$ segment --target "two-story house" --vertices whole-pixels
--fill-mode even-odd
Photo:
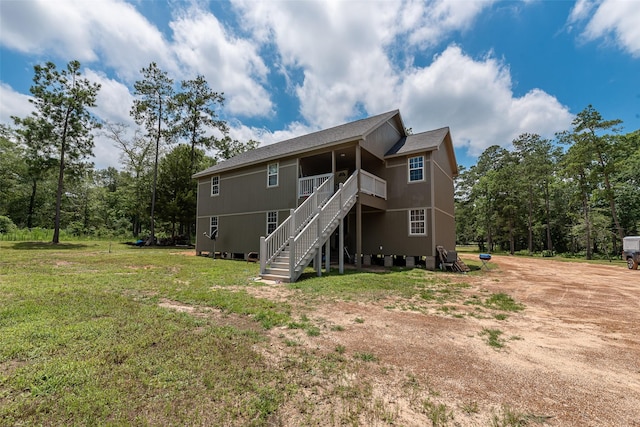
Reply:
[[[449,127],[416,134],[408,134],[400,114],[396,110],[248,151],[193,175],[198,182],[197,231],[196,253],[217,251],[236,258],[245,258],[250,253],[259,253],[262,277],[285,281],[295,281],[312,259],[319,275],[323,260],[327,269],[331,258],[336,259],[342,273],[345,259],[358,267],[382,256],[387,263],[401,258],[408,267],[422,261],[430,269],[436,268],[436,245],[451,249],[455,248],[454,179],[458,171]],[[213,241],[203,235],[217,237]]]

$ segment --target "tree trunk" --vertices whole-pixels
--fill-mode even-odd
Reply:
[[[585,222],[586,251],[586,259],[591,261],[593,249],[591,239],[591,230],[589,210],[587,196],[586,194],[583,194],[583,211]]]
[[[61,139],[60,160],[59,169],[58,186],[56,196],[56,205],[54,225],[54,232],[52,240],[53,245],[59,243],[60,226],[61,204],[63,186],[65,163],[66,142],[69,117],[71,113],[71,108],[67,108],[67,111],[65,117],[63,131]]]
[[[510,250],[510,254],[514,256],[515,251],[515,247],[514,228],[513,220],[514,219],[510,218],[509,223],[509,234]]]
[[[545,193],[546,227],[547,250],[553,252],[553,247],[550,228],[550,201],[549,186],[548,181],[545,181]]]
[[[532,218],[533,214],[533,192],[531,186],[529,186],[528,210],[528,252],[530,256],[533,252],[533,228],[532,224],[533,220]]]
[[[65,151],[66,147],[63,141],[61,148],[60,164],[59,169],[58,183],[56,195],[56,204],[54,226],[54,232],[52,240],[52,244],[58,244],[59,242],[60,227],[61,207],[61,201],[63,189],[64,168],[65,166],[64,159]]]
[[[162,103],[160,102],[159,112],[158,119],[158,126],[156,138],[156,146],[155,157],[154,170],[153,187],[152,196],[151,211],[150,222],[151,220],[150,229],[150,242],[147,243],[155,246],[155,218],[154,214],[155,210],[156,192],[158,169],[159,149],[159,145],[161,136],[162,110]]]
[[[33,225],[33,213],[35,209],[35,202],[37,191],[37,181],[34,177],[32,180],[32,189],[30,197],[28,213],[27,218],[27,229],[31,229]]]

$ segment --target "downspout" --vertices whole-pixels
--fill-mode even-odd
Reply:
[[[196,237],[196,253],[199,257],[202,252],[198,250],[201,246],[201,241],[198,236],[199,230],[199,218],[201,211],[203,195],[200,194],[201,188],[200,182],[200,178],[197,179],[196,203],[196,215],[195,219],[196,225],[195,229]],[[211,190],[209,185],[209,195]],[[215,259],[215,253],[214,256]]]
[[[435,178],[433,155],[431,152],[429,156],[430,170],[430,174],[431,198],[430,202],[431,220],[431,254],[434,258],[434,267],[435,265],[436,241],[435,231],[436,229],[435,212],[435,183],[434,176]]]
[[[355,253],[356,261],[356,269],[359,270],[361,269],[362,236],[362,208],[360,199],[359,194],[361,186],[361,151],[360,140],[356,146],[356,161],[357,183],[357,194],[358,194],[356,202],[356,249]]]

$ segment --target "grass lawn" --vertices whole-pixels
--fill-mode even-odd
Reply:
[[[491,316],[492,310],[512,311],[521,308],[506,295],[479,295],[470,299],[460,293],[466,285],[453,283],[455,275],[403,269],[381,272],[330,274],[318,279],[310,272],[299,282],[286,287],[296,295],[295,300],[276,302],[254,296],[250,288],[266,285],[254,281],[259,267],[254,263],[189,256],[176,248],[140,248],[114,243],[93,241],[68,243],[0,242],[0,425],[275,425],[279,418],[278,409],[302,389],[310,389],[320,377],[330,384],[358,364],[376,362],[367,353],[353,359],[345,358],[339,348],[332,354],[318,354],[281,334],[282,345],[292,348],[282,367],[266,359],[259,348],[268,344],[267,331],[275,327],[304,330],[309,337],[321,335],[323,325],[314,324],[305,314],[306,306],[321,300],[375,301],[393,296],[397,304],[388,309],[415,310],[454,316]],[[369,420],[389,418],[377,407],[372,406],[366,392],[342,393],[338,387],[335,395],[348,408],[342,415],[344,421],[362,419],[362,411],[369,411]],[[165,302],[200,310],[193,312],[166,309]],[[479,274],[480,261],[472,263],[473,274]],[[309,420],[312,426],[323,420]]]
[[[0,425],[85,425],[108,424],[115,425],[146,424],[263,425],[291,390],[281,371],[270,368],[252,346],[265,339],[259,331],[289,321],[289,306],[251,297],[247,292],[226,290],[227,286],[250,285],[258,272],[257,265],[174,254],[176,249],[135,248],[118,244],[87,242],[53,245],[46,243],[0,242]],[[224,312],[246,315],[257,323],[254,330],[221,325],[211,319],[166,309],[157,305],[162,298],[195,305],[216,307]]]

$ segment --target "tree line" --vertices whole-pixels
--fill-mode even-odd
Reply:
[[[494,251],[540,253],[544,255],[563,254],[586,257],[619,255],[623,236],[640,233],[640,130],[624,134],[620,133],[621,120],[605,120],[593,106],[589,105],[574,118],[571,129],[556,134],[554,141],[535,134],[526,133],[513,140],[509,150],[496,145],[488,148],[480,155],[477,164],[461,172],[456,181],[456,215],[458,244],[477,244],[482,251]]]
[[[196,214],[197,183],[191,178],[192,174],[258,145],[256,141],[241,142],[230,137],[228,124],[219,118],[217,111],[224,105],[224,94],[212,90],[203,76],[181,81],[179,85],[154,63],[141,70],[141,79],[134,83],[134,100],[129,113],[138,127],[130,129],[125,124],[102,121],[93,114],[101,86],[83,76],[80,62],[74,60],[61,70],[52,62],[35,66],[30,102],[34,105],[34,111],[27,117],[12,116],[13,126],[0,126],[0,233],[15,228],[39,228],[54,229],[52,243],[59,243],[61,229],[76,235],[144,237],[148,243],[155,245],[157,232],[166,241],[188,240],[193,232]],[[106,135],[120,152],[120,168],[96,169],[88,159],[93,155],[94,139],[97,134]],[[205,149],[212,149],[215,156],[207,156]]]

